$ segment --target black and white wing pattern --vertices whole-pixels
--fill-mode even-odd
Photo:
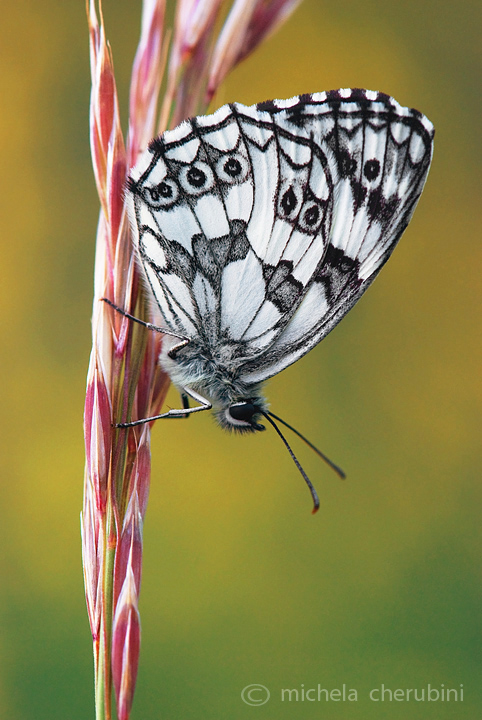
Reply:
[[[391,253],[409,221],[423,189],[432,156],[433,126],[420,112],[403,107],[387,95],[364,90],[336,90],[263,103],[249,107],[237,103],[221,107],[214,115],[192,118],[152,142],[131,173],[127,193],[139,257],[168,329],[192,339],[215,360],[229,357],[231,366],[245,385],[259,383],[288,366],[315,346],[340,320],[371,283]]]

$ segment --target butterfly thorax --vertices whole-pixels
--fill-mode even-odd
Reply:
[[[201,395],[212,404],[214,416],[221,426],[229,430],[246,431],[261,429],[256,422],[256,411],[248,411],[244,420],[241,408],[248,405],[266,412],[269,406],[261,392],[261,384],[247,384],[239,378],[239,366],[232,345],[220,343],[213,347],[195,340],[190,342],[171,358],[169,354],[179,342],[174,338],[164,336],[162,349],[159,361],[162,367],[169,375],[172,381],[180,391],[192,389]],[[230,412],[233,407],[237,409]]]

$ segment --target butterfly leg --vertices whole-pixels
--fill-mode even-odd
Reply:
[[[170,336],[178,338],[181,342],[174,347],[170,352],[174,351],[178,352],[181,348],[186,346],[190,341],[190,339],[178,333],[176,333],[166,328],[160,327],[148,322],[139,319],[129,313],[116,305],[113,302],[106,298],[100,299],[109,305],[117,312],[129,319],[151,330]]]
[[[184,410],[188,410],[190,409],[189,400],[188,396],[183,392],[180,395],[181,400],[182,404]],[[190,417],[190,413],[183,412],[183,414],[177,415],[174,417],[177,418],[182,419],[186,419]]]
[[[172,409],[164,413],[151,417],[129,422],[116,424],[115,427],[122,428],[127,428],[151,422],[159,419],[170,418],[180,418],[187,417],[193,413],[211,409],[212,405],[209,401],[191,389],[186,388],[182,388],[182,395],[187,399],[183,401],[183,409]],[[191,409],[188,405],[188,400],[187,395],[201,404],[200,405]]]
[[[189,397],[186,393],[182,392],[181,395],[181,400],[183,407],[186,411],[190,409],[189,401]],[[188,417],[189,419],[189,414],[185,413],[182,417],[187,419]]]

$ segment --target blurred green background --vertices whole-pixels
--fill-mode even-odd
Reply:
[[[410,718],[470,720],[481,717],[480,658],[480,334],[477,314],[481,299],[481,215],[475,187],[480,166],[480,3],[475,1],[306,0],[285,27],[234,73],[216,100],[249,102],[350,85],[381,90],[426,113],[436,126],[435,160],[418,210],[395,255],[364,299],[319,347],[268,384],[271,408],[299,428],[346,469],[349,478],[343,483],[295,438],[292,445],[320,493],[321,511],[313,518],[307,489],[274,432],[244,439],[222,433],[207,415],[182,423],[158,423],[153,433],[153,477],[145,530],[145,558],[141,604],[143,643],[133,720],[146,719]],[[2,7],[1,75],[2,239],[2,489],[0,635],[0,717],[11,720],[76,719],[94,717],[91,645],[83,594],[79,528],[83,475],[82,410],[90,337],[93,257],[98,205],[89,159],[88,128],[89,70],[84,2],[24,1]],[[112,45],[125,125],[129,76],[140,20],[140,2],[105,2],[107,32]],[[372,702],[367,695],[372,688],[424,688],[464,688],[464,702]],[[281,688],[357,688],[358,702],[281,702]],[[241,689],[255,682],[270,688],[271,701],[256,709],[241,702]]]

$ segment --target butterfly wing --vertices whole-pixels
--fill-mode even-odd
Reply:
[[[270,347],[253,362],[248,361],[243,368],[243,379],[250,382],[259,382],[275,374],[298,359],[313,347],[339,322],[372,282],[390,255],[410,220],[425,183],[432,156],[434,131],[431,122],[417,111],[405,108],[384,94],[361,90],[341,90],[267,103],[260,106],[271,114],[278,135],[296,146],[305,138],[311,145],[311,158],[303,167],[305,175],[297,175],[295,183],[301,179],[303,193],[297,193],[292,212],[296,219],[293,232],[280,260],[286,259],[294,264],[286,280],[300,282],[302,299]],[[294,189],[289,180],[278,191],[278,217],[282,217],[282,209],[286,194]],[[310,235],[310,220],[319,234]],[[321,259],[317,262],[317,253],[322,249]],[[305,179],[309,166],[309,182]]]
[[[301,300],[301,288],[296,282],[290,292],[291,278],[286,277],[291,266],[288,259],[281,260],[293,230],[292,224],[277,220],[276,200],[281,181],[294,185],[299,196],[308,148],[301,143],[292,144],[289,163],[281,153],[275,125],[270,113],[238,105],[222,107],[212,116],[194,118],[154,140],[132,171],[128,186],[129,212],[142,265],[154,295],[169,328],[213,347],[228,343],[236,344],[239,364],[260,354],[279,333],[294,309],[293,302]],[[323,254],[323,247],[318,243],[315,267]]]
[[[304,96],[247,107],[237,104],[222,107],[212,116],[193,118],[153,142],[132,171],[128,192],[131,220],[136,232],[138,252],[149,283],[166,322],[173,331],[195,338],[212,351],[228,345],[233,349],[240,378],[247,383],[263,381],[295,361],[321,340],[354,304],[380,270],[407,225],[423,187],[431,160],[433,127],[419,112],[403,108],[386,95],[362,90],[343,90]]]
[[[129,213],[142,266],[165,321],[170,329],[212,346],[218,345],[223,333],[235,341],[242,332],[233,316],[233,305],[243,304],[249,314],[249,298],[239,295],[240,288],[227,291],[227,287],[234,282],[231,271],[242,262],[245,274],[250,274],[255,278],[259,263],[246,236],[246,226],[255,200],[251,165],[231,108],[225,105],[212,116],[195,118],[184,123],[153,141],[131,172],[127,193]]]

